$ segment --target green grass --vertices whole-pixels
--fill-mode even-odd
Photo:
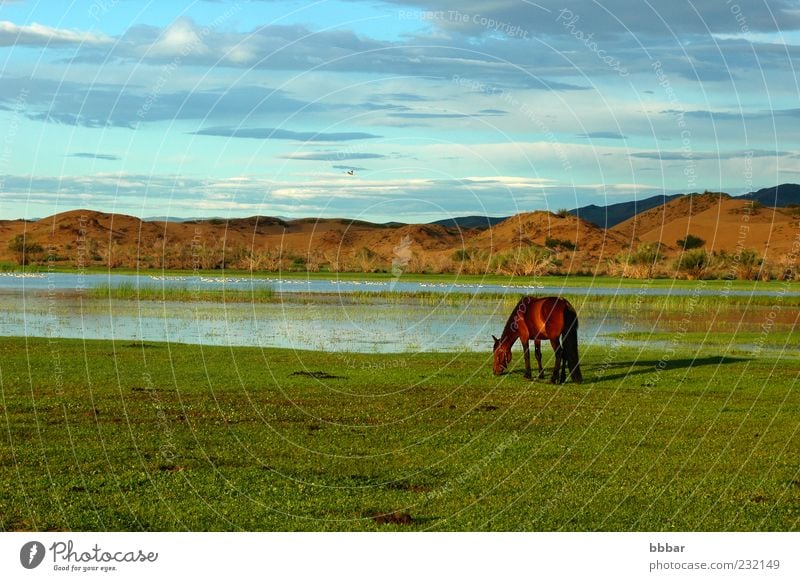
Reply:
[[[661,372],[662,350],[584,348],[584,385],[524,381],[517,368],[502,378],[491,376],[487,354],[359,355],[152,343],[0,338],[0,471],[0,530],[574,530],[749,530],[800,530],[800,392],[796,365],[767,357],[721,358],[716,350],[672,352]]]
[[[277,296],[271,287],[254,288],[250,290],[212,289],[193,288],[189,285],[182,285],[166,287],[146,284],[138,285],[131,283],[124,283],[115,285],[107,285],[90,288],[86,293],[89,299],[108,299],[191,302],[196,301],[221,302],[273,302]]]
[[[708,289],[759,290],[779,290],[785,283],[778,281],[707,280],[703,281],[664,278],[647,280],[602,276],[595,277],[579,275],[530,277],[489,274],[423,274],[403,273],[399,279],[403,282],[422,282],[448,284],[452,283],[469,284],[504,284],[521,286],[536,285],[563,287],[640,288],[644,287],[657,288],[693,289],[701,286]],[[120,268],[110,269],[98,266],[92,266],[79,270],[69,266],[51,265],[30,265],[23,267],[14,264],[6,263],[1,270],[8,271],[81,273],[88,274],[129,274],[167,276],[189,276],[267,278],[322,280],[360,280],[389,282],[398,279],[393,273],[366,273],[356,272],[342,273],[330,272],[286,271],[278,272],[239,270],[233,269],[187,270],[140,269]],[[796,282],[788,284],[792,292],[800,291],[800,284]]]
[[[694,345],[698,345],[718,347],[723,346],[756,345],[762,345],[786,350],[786,356],[800,358],[800,351],[796,350],[800,342],[800,329],[792,329],[785,332],[738,331],[734,333],[683,332],[680,339]],[[675,333],[665,332],[627,332],[610,334],[612,336],[624,339],[647,341],[669,341],[675,339]]]
[[[372,304],[376,302],[393,304],[412,303],[428,305],[446,304],[452,306],[464,306],[475,302],[488,303],[501,302],[511,309],[523,293],[479,293],[456,291],[446,293],[426,290],[412,291],[387,290],[320,293],[306,293],[302,292],[276,293],[272,287],[254,288],[250,290],[234,290],[222,288],[199,289],[187,284],[167,287],[145,284],[122,283],[114,285],[106,285],[90,288],[87,292],[88,298],[101,299],[164,301],[253,302],[312,302],[325,297],[335,297],[337,301],[352,304]],[[651,312],[682,312],[688,310],[729,309],[733,308],[745,310],[755,307],[771,307],[778,303],[785,308],[800,307],[800,294],[784,294],[779,301],[774,296],[756,295],[680,295],[676,294],[647,296],[634,294],[600,295],[588,295],[569,293],[569,287],[559,295],[569,300],[584,315],[600,315],[609,310],[635,308]]]

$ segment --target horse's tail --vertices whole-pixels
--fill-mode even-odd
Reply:
[[[578,320],[576,311],[569,302],[565,301],[566,305],[563,315],[564,323],[564,327],[562,331],[562,346],[567,364],[570,370],[571,379],[576,383],[582,383],[582,375],[579,364],[578,343]]]

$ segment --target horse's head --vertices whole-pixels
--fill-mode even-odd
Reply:
[[[494,344],[493,350],[494,356],[493,371],[495,375],[500,375],[505,372],[512,357],[510,348],[502,343],[499,339],[493,336]]]

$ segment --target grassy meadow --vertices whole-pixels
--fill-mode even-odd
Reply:
[[[0,429],[0,530],[251,531],[501,530],[532,531],[800,530],[800,397],[797,354],[728,352],[722,344],[694,348],[700,338],[662,339],[661,347],[583,346],[584,383],[559,386],[522,379],[520,347],[515,348],[512,373],[492,377],[488,353],[357,354],[153,343],[41,339],[0,337]],[[545,365],[552,365],[550,349],[545,349]]]
[[[542,286],[564,288],[648,288],[693,289],[700,283],[707,289],[730,289],[744,291],[776,289],[783,285],[781,281],[707,279],[701,281],[668,277],[647,279],[610,276],[574,275],[513,276],[491,273],[480,274],[450,273],[418,273],[402,272],[402,282],[422,282],[430,284],[486,284],[496,284],[512,286]],[[0,272],[11,273],[23,273],[110,274],[164,277],[190,277],[268,279],[323,280],[388,282],[397,280],[396,274],[389,272],[352,272],[310,271],[306,269],[274,271],[233,269],[204,269],[112,268],[97,266],[88,266],[80,269],[67,265],[49,264],[45,265],[33,264],[22,266],[17,264],[0,262]]]

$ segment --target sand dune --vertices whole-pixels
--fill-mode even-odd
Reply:
[[[668,256],[680,253],[677,241],[690,234],[704,239],[706,250],[733,252],[747,247],[775,261],[795,249],[800,231],[800,216],[795,208],[773,209],[722,194],[682,196],[606,230],[569,214],[563,216],[543,211],[518,214],[483,230],[448,227],[436,224],[412,225],[390,225],[340,219],[312,219],[286,220],[264,216],[225,220],[215,219],[180,222],[143,221],[135,217],[84,210],[67,211],[35,222],[0,220],[0,260],[17,263],[21,256],[10,247],[14,238],[24,233],[29,243],[41,246],[43,250],[28,255],[32,261],[68,265],[155,268],[248,268],[268,270],[285,269],[391,270],[398,263],[419,270],[454,270],[459,257],[480,254],[485,265],[497,254],[531,246],[549,247],[564,272],[602,272],[609,259],[644,242],[660,242]]]

